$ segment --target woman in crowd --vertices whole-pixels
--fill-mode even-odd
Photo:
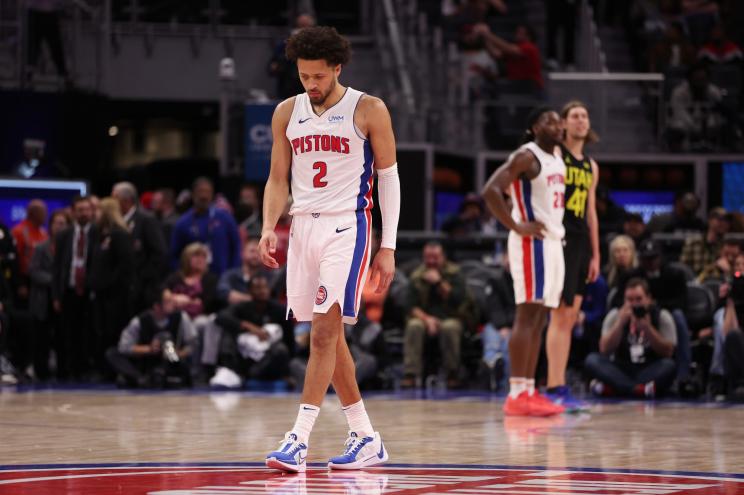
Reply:
[[[100,201],[98,215],[96,219],[98,234],[96,241],[92,245],[90,284],[94,295],[93,308],[94,328],[96,337],[95,364],[99,371],[105,371],[105,350],[117,344],[121,333],[127,323],[130,316],[129,295],[133,272],[134,251],[132,238],[122,217],[118,201],[112,198],[105,198]]]
[[[180,260],[180,269],[169,276],[165,283],[165,287],[169,292],[177,308],[186,312],[192,319],[213,313],[216,309],[217,297],[217,277],[209,271],[209,265],[208,261],[209,253],[207,246],[201,243],[191,243],[183,250]]]

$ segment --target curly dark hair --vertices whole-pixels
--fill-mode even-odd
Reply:
[[[346,65],[351,59],[351,46],[349,41],[338,33],[334,27],[316,26],[301,29],[287,40],[285,52],[287,58],[295,63],[297,59],[314,60],[324,60],[330,65]]]

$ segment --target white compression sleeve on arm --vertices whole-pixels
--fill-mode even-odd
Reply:
[[[395,250],[396,246],[396,241],[400,210],[400,182],[398,172],[397,162],[389,167],[377,170],[378,180],[378,195],[382,219],[382,224],[381,247]]]

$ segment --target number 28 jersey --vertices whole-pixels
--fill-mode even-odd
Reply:
[[[354,123],[354,112],[363,93],[348,87],[340,100],[321,114],[316,114],[306,93],[296,95],[293,111],[285,134],[290,144],[292,156],[291,169],[291,192],[293,200],[290,215],[320,213],[338,213],[368,210],[372,208],[373,167],[374,159],[369,141],[362,136]]]

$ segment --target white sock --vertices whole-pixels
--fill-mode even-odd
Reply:
[[[529,394],[531,396],[535,394],[535,379],[526,379],[525,382],[526,388],[528,392],[528,396]]]
[[[291,431],[297,435],[299,441],[307,445],[311,431],[319,413],[320,409],[318,406],[307,404],[300,404],[298,415],[294,426]]]
[[[520,394],[526,390],[526,379],[521,377],[511,377],[509,380],[510,389],[509,390],[509,397],[516,399]]]
[[[367,414],[362,399],[358,402],[342,408],[343,411],[347,419],[350,431],[356,432],[358,436],[362,437],[367,436],[374,437],[374,430]]]

